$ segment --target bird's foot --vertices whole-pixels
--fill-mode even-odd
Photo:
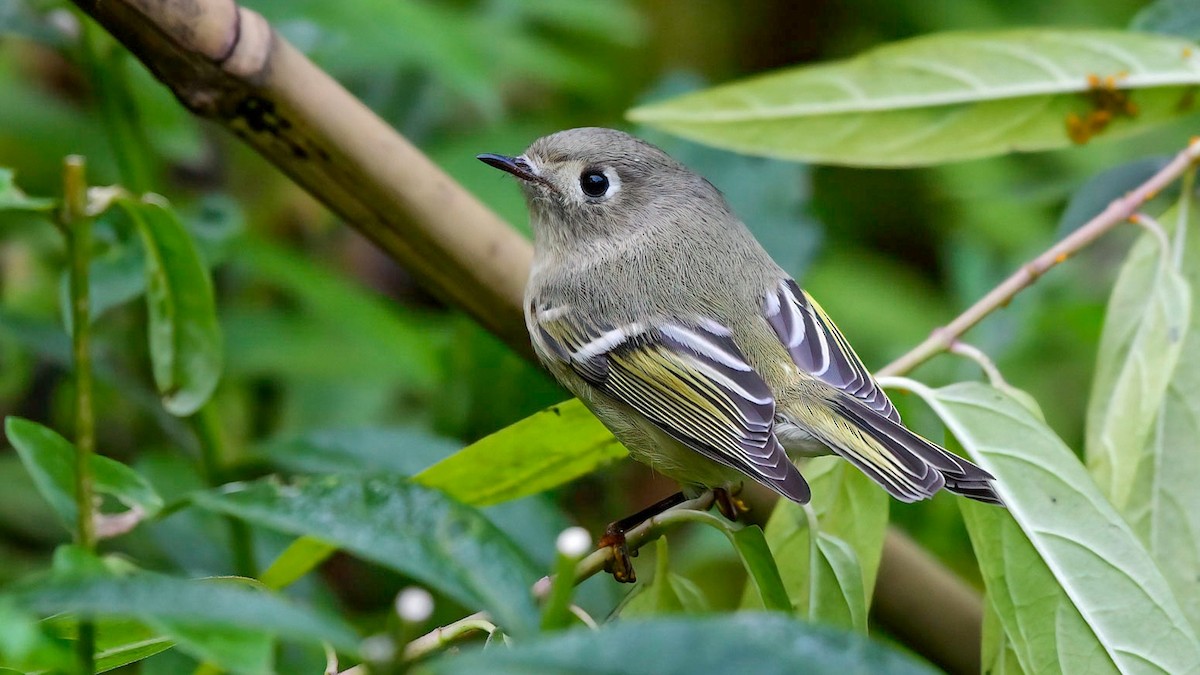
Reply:
[[[636,549],[630,552],[626,540],[626,533],[651,518],[683,502],[685,498],[682,493],[676,493],[632,515],[610,524],[599,542],[600,549],[608,548],[612,549],[612,557],[605,569],[611,573],[616,581],[624,583],[634,583],[637,577],[630,558],[637,555]]]
[[[720,513],[727,519],[733,522],[737,522],[740,516],[749,511],[749,507],[738,495],[741,489],[741,484],[728,488],[721,487],[712,489],[714,496],[714,501]]]

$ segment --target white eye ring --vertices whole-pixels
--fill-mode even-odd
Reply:
[[[621,184],[618,173],[612,168],[597,169],[593,168],[588,168],[581,173],[578,183],[581,192],[586,200],[591,201],[607,200],[619,191]]]

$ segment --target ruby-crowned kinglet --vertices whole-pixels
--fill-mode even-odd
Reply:
[[[478,159],[518,177],[531,212],[536,249],[523,307],[535,352],[556,378],[589,407],[639,461],[680,482],[686,491],[725,486],[748,477],[801,504],[810,501],[810,487],[787,455],[839,454],[903,502],[926,499],[942,488],[979,501],[1001,504],[987,472],[906,429],[892,404],[821,307],[779,267],[732,212],[718,189],[655,147],[618,130],[581,127],[537,139],[521,156],[480,155]]]

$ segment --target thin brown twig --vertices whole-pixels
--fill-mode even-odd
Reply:
[[[1143,205],[1179,178],[1193,166],[1200,154],[1200,139],[1194,138],[1171,162],[1143,184],[1123,197],[1113,201],[1105,210],[1040,255],[1022,267],[947,325],[934,330],[928,338],[908,352],[878,371],[877,375],[884,376],[905,374],[935,355],[948,349],[959,338],[992,312],[1006,305],[1022,290],[1028,287],[1051,268],[1067,259],[1118,225],[1134,216]]]

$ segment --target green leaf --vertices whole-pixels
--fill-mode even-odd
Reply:
[[[38,671],[42,670],[70,672],[76,661],[69,643],[52,634],[33,614],[18,605],[10,598],[0,595],[0,640],[0,674],[4,665],[28,671]]]
[[[461,442],[436,435],[420,428],[410,427],[363,427],[344,429],[320,429],[308,431],[301,435],[280,440],[272,440],[252,450],[252,454],[270,461],[273,465],[305,473],[385,472],[412,475],[435,463],[461,448]]]
[[[1200,40],[1200,6],[1192,0],[1155,0],[1140,10],[1134,17],[1130,26],[1132,30],[1174,35],[1193,40]]]
[[[137,662],[172,648],[175,644],[172,639],[139,621],[128,619],[105,619],[95,623],[96,635],[95,655],[97,672],[106,672],[131,663]],[[66,616],[48,618],[44,623],[62,638],[76,639],[77,622],[74,618]]]
[[[14,172],[10,169],[0,167],[0,212],[7,211],[17,211],[50,212],[58,205],[55,200],[47,198],[34,198],[28,196],[15,185]]]
[[[615,612],[624,619],[631,617],[678,613],[700,613],[708,610],[708,604],[701,590],[691,581],[670,571],[667,537],[660,537],[656,542],[655,574],[651,579],[642,581],[627,595]]]
[[[262,584],[272,590],[279,590],[290,585],[318,566],[337,550],[336,546],[310,536],[302,536],[291,543],[271,564],[259,577]]]
[[[1200,436],[1200,293],[1192,293],[1190,319],[1180,357],[1160,409],[1157,423],[1145,449],[1125,512],[1127,520],[1156,560],[1174,591],[1194,629],[1200,630],[1200,522],[1200,457],[1196,441]],[[1194,202],[1171,210],[1161,218],[1163,225],[1174,230],[1174,252],[1181,271],[1192,289],[1200,288],[1200,216]]]
[[[540,574],[513,543],[475,509],[453,501],[440,491],[417,485],[399,476],[326,476],[301,479],[285,484],[271,478],[231,485],[220,491],[201,492],[192,497],[197,505],[284,532],[315,537],[388,568],[407,574],[468,606],[486,609],[506,631],[516,635],[532,633],[540,620],[529,589]]]
[[[128,197],[119,198],[116,203],[123,208],[137,227],[146,255],[146,290],[149,319],[149,342],[154,378],[165,408],[174,415],[185,416],[196,412],[211,396],[220,378],[222,363],[222,343],[216,313],[212,280],[191,237],[172,210],[158,196],[148,195],[139,200]]]
[[[996,477],[995,487],[1008,509],[959,500],[989,595],[1025,671],[1053,672],[1065,669],[1083,672],[1143,672],[1152,669],[1173,673],[1200,672],[1200,646],[1165,578],[1124,520],[1102,495],[1077,458],[1048,427],[1020,403],[983,383],[961,383],[933,391],[913,381],[904,382],[930,405],[977,463]]]
[[[488,505],[533,494],[556,487],[627,455],[627,450],[617,442],[610,431],[576,398],[541,411],[486,437],[415,476],[414,481],[444,491],[460,501],[476,505]]]
[[[767,524],[765,534],[778,565],[794,610],[805,619],[866,630],[868,610],[880,559],[888,517],[888,497],[866,476],[843,460],[829,457],[810,460],[803,469],[813,489],[813,502],[804,506],[780,500]]]
[[[95,655],[97,672],[106,672],[128,664],[143,660],[174,646],[174,642],[169,638],[136,621],[116,619],[99,622],[96,627],[96,648]]]
[[[1191,293],[1187,282],[1172,263],[1170,251],[1154,235],[1147,233],[1135,244],[1121,270],[1109,301],[1088,408],[1085,453],[1089,468],[1107,497],[1123,512],[1128,506],[1135,478],[1144,459],[1149,456],[1145,450],[1179,357],[1189,320]]]
[[[15,417],[7,417],[5,425],[6,435],[16,450],[38,489],[70,531],[74,531],[77,520],[77,511],[74,497],[76,449],[72,444],[54,431],[34,422]],[[135,512],[139,520],[151,517],[161,511],[163,500],[148,482],[130,467],[102,455],[93,454],[90,459],[94,480],[94,488],[97,493],[110,495]]]
[[[1024,675],[1024,671],[1021,667],[1019,659],[1013,647],[1013,643],[1004,632],[1004,627],[989,597],[984,606],[981,655],[982,667],[982,672],[991,675]]]
[[[186,580],[143,571],[135,571],[121,575],[105,570],[94,570],[88,573],[48,575],[13,586],[4,594],[18,606],[43,615],[68,613],[101,619],[123,618],[141,621],[179,641],[181,648],[195,647],[191,653],[199,658],[221,657],[233,653],[244,659],[258,634],[311,642],[326,642],[347,653],[357,652],[358,636],[337,616],[297,605],[278,596],[224,580]]]
[[[596,630],[576,629],[543,636],[502,649],[468,651],[418,665],[417,673],[451,674],[601,673],[647,672],[662,675],[694,675],[718,668],[732,673],[842,675],[885,673],[891,675],[930,674],[936,671],[896,651],[873,642],[861,635],[805,623],[777,614],[741,613],[734,615],[621,621]]]
[[[869,166],[908,166],[933,164],[1021,151],[1045,150],[1071,145],[1070,126],[1079,140],[1116,137],[1136,132],[1190,111],[1193,89],[1200,81],[1200,57],[1191,43],[1177,38],[1108,30],[1027,29],[936,34],[878,47],[850,60],[793,68],[634,109],[628,118],[699,141],[740,152],[823,163]]]
[[[197,624],[191,618],[185,621],[159,619],[147,621],[157,633],[171,636],[181,650],[202,662],[218,665],[220,669],[248,675],[270,675],[276,672],[273,666],[275,645],[271,633],[256,627],[252,629],[243,626],[231,627]]]
[[[761,528],[756,525],[750,525],[736,530],[731,534],[731,541],[734,545],[764,608],[777,611],[790,612],[792,607],[775,561]]]

